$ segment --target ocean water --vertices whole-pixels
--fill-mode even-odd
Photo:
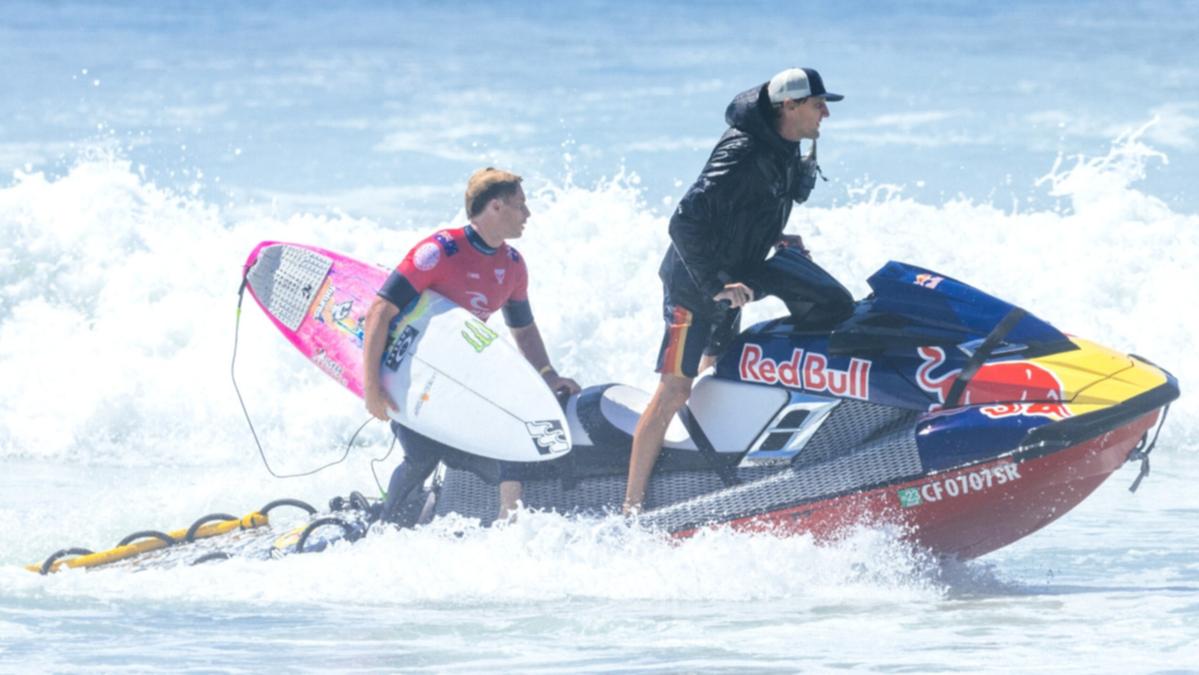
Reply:
[[[985,8],[970,2],[778,4],[596,1],[580,3],[170,3],[8,2],[0,21],[0,397],[0,672],[137,670],[536,671],[1048,671],[1199,672],[1199,403],[1195,403],[1199,224],[1199,4],[1023,2]],[[416,532],[393,532],[310,556],[136,572],[124,569],[37,576],[22,569],[61,547],[106,548],[135,529],[177,529],[214,510],[242,515],[279,496],[322,502],[355,489],[370,493],[396,462],[382,424],[367,425],[342,462],[311,477],[278,480],[265,469],[229,381],[241,262],[260,239],[304,241],[390,265],[429,230],[461,224],[463,183],[473,169],[492,163],[524,174],[533,217],[519,246],[531,265],[533,307],[555,364],[584,384],[619,381],[650,389],[660,329],[659,263],[670,209],[705,161],[731,96],[792,65],[814,65],[846,100],[833,105],[819,145],[827,181],[791,218],[817,259],[860,297],[868,275],[891,258],[936,269],[1021,305],[1068,332],[1147,357],[1176,374],[1184,390],[1161,434],[1150,477],[1130,495],[1138,467],[1126,466],[1078,508],[1041,532],[971,563],[938,562],[885,529],[858,529],[831,543],[712,530],[682,544],[614,522],[529,513],[502,529],[449,520]],[[366,414],[358,401],[308,365],[251,306],[241,318],[236,376],[275,473],[301,473],[340,458]],[[770,299],[752,306],[751,320],[782,312]]]

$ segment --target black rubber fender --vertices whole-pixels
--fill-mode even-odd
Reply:
[[[354,509],[361,511],[368,514],[372,512],[372,503],[360,492],[354,491],[350,493],[349,500],[349,506]]]
[[[211,552],[199,557],[191,563],[191,566],[199,565],[208,562],[220,560],[226,560],[232,558],[231,554],[219,551]]]
[[[303,553],[305,545],[312,532],[321,527],[331,525],[340,527],[348,540],[353,541],[358,538],[357,533],[351,525],[342,519],[334,516],[326,516],[315,520],[310,523],[301,534],[296,544],[295,549],[295,553]]]
[[[83,548],[75,547],[60,550],[49,556],[43,563],[39,571],[40,575],[47,575],[55,562],[64,557],[69,556],[92,555],[93,551]]]
[[[317,510],[307,503],[301,500],[288,498],[283,498],[272,501],[262,507],[258,512],[264,515],[269,515],[270,511],[279,506],[291,506],[299,508],[305,511],[310,515],[316,514]]]
[[[198,530],[205,524],[216,521],[231,521],[240,519],[230,514],[222,513],[214,513],[202,517],[196,520],[188,529],[184,537],[184,541],[190,543],[195,541],[195,536]]]
[[[178,540],[163,532],[154,530],[145,530],[132,533],[118,542],[117,546],[125,546],[139,539],[148,538],[152,538],[157,539],[163,542],[168,546],[172,546],[178,544]]]

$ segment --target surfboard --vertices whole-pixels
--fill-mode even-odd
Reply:
[[[393,420],[430,438],[474,455],[510,461],[535,462],[557,458],[571,450],[571,439],[562,408],[539,374],[510,343],[504,340],[482,320],[434,291],[427,290],[391,324],[381,367],[381,384],[400,408],[389,413]],[[355,395],[363,397],[363,327],[366,314],[390,271],[320,248],[301,244],[267,241],[256,246],[243,266],[247,290],[278,330],[315,365]]]

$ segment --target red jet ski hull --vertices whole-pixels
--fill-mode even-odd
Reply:
[[[1135,447],[1157,422],[1162,411],[1156,409],[1123,426],[1080,443],[1039,456],[1033,450],[926,476],[915,480],[731,521],[728,526],[747,531],[767,531],[781,535],[810,534],[821,540],[833,539],[847,528],[859,524],[891,524],[900,526],[908,539],[940,555],[971,559],[998,549],[1039,530],[1077,506],[1125,462]],[[692,535],[696,529],[675,533],[683,537]]]

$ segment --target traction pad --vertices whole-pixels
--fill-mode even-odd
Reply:
[[[262,248],[257,260],[247,273],[246,280],[270,315],[293,331],[298,329],[333,264],[330,258],[305,249],[279,244]]]

